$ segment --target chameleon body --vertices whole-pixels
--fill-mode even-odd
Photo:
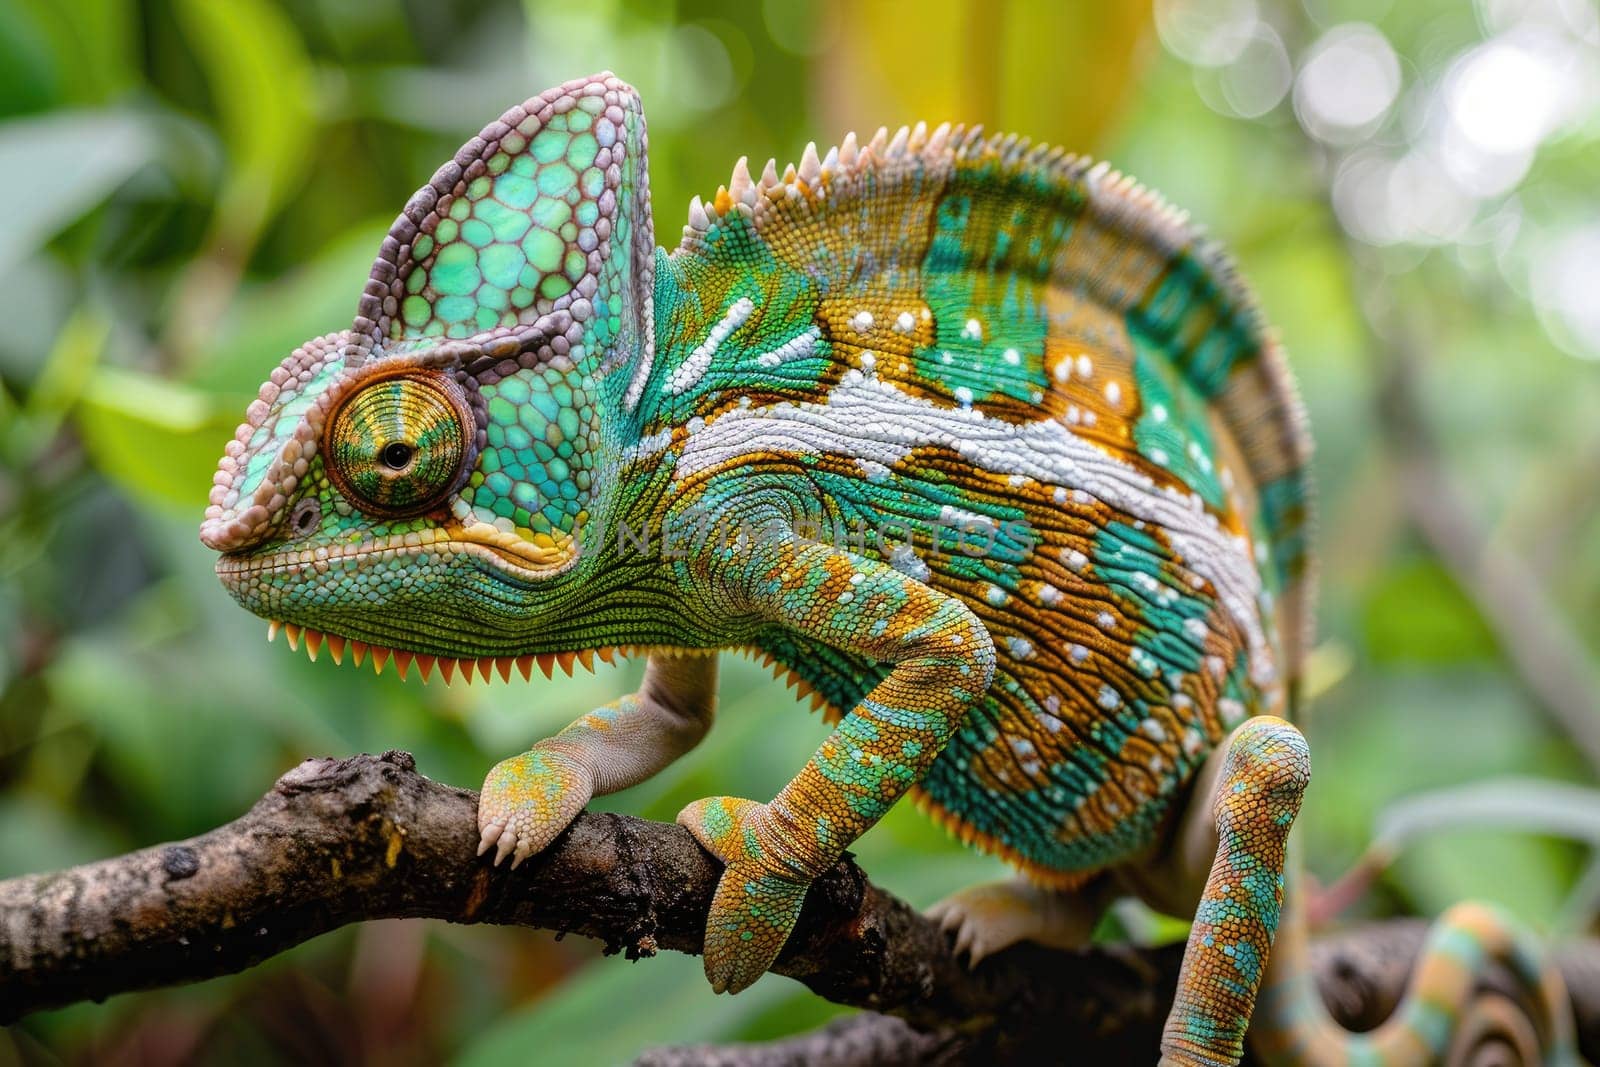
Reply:
[[[650,655],[643,687],[490,771],[479,806],[483,848],[515,862],[544,847],[592,797],[642,780],[691,747],[710,725],[717,649],[750,648],[800,677],[835,725],[819,750],[772,802],[709,797],[679,817],[727,866],[706,924],[706,974],[720,991],[753,983],[782,949],[810,882],[907,792],[962,840],[1011,860],[1027,881],[964,893],[936,911],[975,959],[1013,940],[1081,941],[1112,888],[1197,917],[1163,1048],[1167,1063],[1235,1063],[1263,979],[1265,1046],[1299,1063],[1420,1062],[1443,1049],[1455,1005],[1422,988],[1429,1028],[1404,1013],[1375,1035],[1345,1036],[1321,1014],[1303,967],[1267,969],[1284,899],[1285,842],[1310,773],[1305,741],[1288,721],[1307,633],[1308,435],[1282,358],[1224,258],[1155,197],[1102,166],[1022,140],[919,125],[752,176],[743,161],[709,203],[694,202],[678,249],[654,248],[641,107],[631,88],[602,74],[547,91],[492,123],[410,201],[383,245],[351,329],[306,343],[274,372],[221,463],[202,533],[234,598],[317,651],[464,675],[529,673],[620,648]],[[1548,1035],[1558,1044],[1568,1026],[1552,995]],[[1500,928],[1474,913],[1474,946]]]

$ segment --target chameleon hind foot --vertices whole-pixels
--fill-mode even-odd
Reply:
[[[707,916],[704,950],[704,971],[715,992],[737,993],[753,984],[773,964],[796,923],[810,883],[781,861],[777,840],[770,823],[768,805],[731,797],[713,797],[690,803],[676,820],[692,832],[701,845],[726,864]]]
[[[924,915],[953,937],[955,952],[975,968],[983,959],[1015,944],[1028,940],[1052,948],[1073,949],[1087,944],[1103,909],[1103,903],[1095,892],[1052,890],[1019,878],[966,888],[930,907]]]

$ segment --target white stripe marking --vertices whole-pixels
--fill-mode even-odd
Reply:
[[[851,370],[832,388],[825,402],[792,402],[724,412],[690,437],[676,463],[675,475],[679,480],[754,453],[833,454],[892,466],[920,447],[946,447],[981,469],[1001,474],[1022,474],[1049,485],[1064,485],[1165,531],[1171,544],[1192,571],[1207,578],[1246,637],[1253,673],[1262,685],[1274,678],[1274,658],[1256,604],[1262,581],[1243,539],[1222,528],[1195,494],[1156,484],[1151,478],[1050,418],[1020,425],[989,417],[979,409],[943,406],[905,393],[892,383]]]
[[[810,357],[815,354],[815,346],[820,337],[819,327],[812,326],[800,334],[776,348],[761,354],[757,359],[758,364],[765,368],[773,368],[793,359]]]
[[[674,369],[664,385],[664,391],[669,395],[678,395],[692,388],[700,382],[709,368],[717,347],[749,318],[756,305],[749,298],[741,297],[730,306],[722,319],[713,325],[705,341],[693,349],[683,363]]]

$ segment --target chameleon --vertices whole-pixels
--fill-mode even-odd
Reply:
[[[557,86],[509,110],[466,144],[410,199],[383,242],[349,328],[303,343],[271,373],[219,464],[200,534],[231,597],[310,654],[452,679],[547,675],[622,653],[647,658],[640,688],[489,770],[478,804],[479,854],[516,865],[546,847],[592,798],[640,783],[695,746],[713,721],[719,650],[749,650],[799,681],[832,726],[817,751],[770,802],[715,796],[688,805],[678,819],[725,866],[706,920],[703,969],[717,992],[744,990],[775,962],[812,882],[906,793],[965,844],[1008,860],[1018,878],[961,892],[930,911],[972,964],[1015,942],[1081,946],[1110,900],[1127,894],[1194,921],[1161,1047],[1163,1065],[1237,1064],[1246,1030],[1269,1063],[1406,1065],[1440,1059],[1483,965],[1499,959],[1531,989],[1553,1063],[1573,1060],[1571,1006],[1522,933],[1491,907],[1464,904],[1437,925],[1405,1006],[1375,1032],[1349,1035],[1332,1023],[1313,988],[1286,842],[1310,778],[1309,748],[1296,726],[1312,603],[1310,434],[1281,349],[1227,256],[1162,199],[1102,163],[975,127],[914,125],[752,172],[745,158],[709,200],[694,199],[675,251],[655,247],[643,108],[633,88],[606,72]]]

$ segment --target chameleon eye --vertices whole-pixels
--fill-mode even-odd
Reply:
[[[469,440],[475,422],[461,388],[447,376],[412,368],[368,382],[341,399],[325,425],[324,451],[328,471],[337,488],[361,508],[389,516],[417,515],[439,504],[457,485],[469,455]]]

